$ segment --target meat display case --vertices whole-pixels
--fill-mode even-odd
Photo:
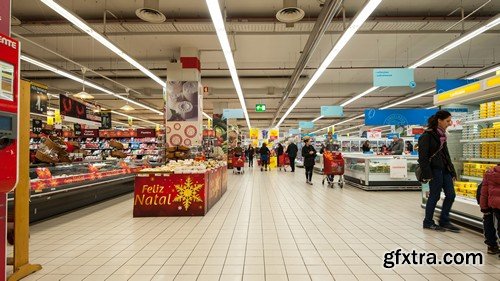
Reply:
[[[139,163],[128,163],[121,160],[116,159],[110,160],[91,162],[63,163],[49,165],[45,164],[30,166],[30,184],[31,188],[30,209],[30,222],[34,222],[42,220],[76,209],[114,197],[127,193],[133,192],[134,184],[134,179],[136,172],[143,168],[147,167],[150,165]],[[13,192],[9,196],[9,209],[13,208]]]

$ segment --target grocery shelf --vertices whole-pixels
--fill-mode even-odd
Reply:
[[[460,160],[465,161],[479,162],[492,163],[500,163],[500,159],[486,158],[463,158]]]
[[[481,182],[483,179],[481,177],[477,177],[471,176],[461,175],[462,180],[463,179],[467,179],[469,180]]]
[[[462,143],[473,143],[490,142],[500,142],[500,138],[480,138],[476,139],[463,139],[459,141]]]
[[[489,122],[500,121],[500,116],[496,116],[496,117],[485,118],[481,118],[481,119],[465,121],[464,124],[473,124]]]

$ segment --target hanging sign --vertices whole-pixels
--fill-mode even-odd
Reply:
[[[266,110],[266,105],[264,104],[256,104],[255,109],[256,112],[265,112]]]
[[[407,125],[426,125],[429,117],[436,113],[438,109],[386,109],[382,110],[376,109],[365,109],[365,125],[373,126],[390,125],[406,126]]]
[[[294,129],[289,129],[289,135],[296,135],[300,134],[300,129],[298,129],[292,128]]]
[[[414,69],[404,68],[386,68],[382,69],[373,69],[373,85],[379,87],[404,86],[410,87],[412,88],[416,87],[416,83],[414,81]]]
[[[279,129],[277,128],[272,128],[274,129],[270,129],[269,134],[270,141],[271,140],[277,140],[279,137]]]
[[[299,121],[299,128],[304,129],[313,129],[314,127],[314,123],[309,121]]]
[[[139,138],[152,137],[156,137],[156,134],[155,129],[137,129],[137,137]]]
[[[82,129],[80,124],[76,123],[74,125],[74,135],[78,137],[82,135]]]
[[[436,82],[436,93],[439,94],[467,85],[474,82],[479,81],[476,79],[437,79]]]
[[[321,106],[321,115],[325,117],[341,117],[344,115],[343,112],[343,107],[341,106]]]
[[[33,118],[32,125],[32,132],[37,135],[41,133],[42,132],[43,124],[42,120],[34,119]]]
[[[382,135],[382,131],[379,129],[371,129],[366,132],[366,137],[369,139],[381,139]]]
[[[111,111],[102,111],[100,112],[101,118],[101,124],[100,129],[111,129],[112,127],[112,115]]]
[[[131,128],[133,125],[133,118],[129,116],[128,119],[128,124]]]
[[[98,138],[99,136],[99,130],[97,129],[83,129],[82,132],[81,136],[85,138]]]
[[[259,129],[257,128],[251,128],[250,131],[250,139],[258,139],[259,137]]]
[[[34,83],[30,83],[30,112],[35,113],[42,114],[46,114],[47,110],[48,98],[47,91],[47,87],[43,85]]]
[[[223,117],[227,119],[233,119],[244,118],[244,114],[242,109],[223,109]]]
[[[85,104],[61,94],[59,97],[59,102],[60,114],[64,116],[70,118],[65,118],[66,121],[72,122],[83,123],[78,120],[91,121],[94,123],[100,123],[92,125],[100,126],[101,121],[101,117],[99,112],[95,112],[96,107],[90,104]]]

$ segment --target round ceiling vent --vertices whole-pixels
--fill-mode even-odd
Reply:
[[[138,17],[144,21],[152,23],[161,23],[165,21],[166,20],[166,16],[162,13],[156,9],[143,7],[136,10],[135,12]]]
[[[13,26],[17,26],[21,25],[21,21],[16,17],[15,16],[11,16],[11,25]]]
[[[278,11],[276,15],[277,20],[284,23],[294,23],[299,21],[305,16],[305,12],[301,9],[297,7],[287,7]]]

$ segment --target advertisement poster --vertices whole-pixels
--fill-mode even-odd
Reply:
[[[279,138],[279,129],[277,128],[272,128],[274,129],[270,129],[269,134],[269,138],[271,141],[276,140]]]
[[[200,145],[202,138],[202,131],[199,126],[200,122],[166,122],[166,138],[168,146],[181,146],[179,145],[187,146],[191,146]]]
[[[85,104],[83,103],[63,95],[60,95],[59,101],[60,103],[60,109],[61,115],[78,119],[83,120],[93,121],[101,123],[101,118],[100,114],[95,111],[96,107],[89,104]]]
[[[82,129],[80,124],[75,123],[74,126],[74,136],[77,136],[78,137],[82,135]]]
[[[371,129],[373,130],[368,130],[367,133],[367,138],[372,139],[381,139],[382,137],[382,131],[379,129]]]
[[[437,112],[437,109],[382,109],[384,110],[376,109],[365,109],[365,125],[371,126],[394,125],[398,126],[417,125],[427,125],[428,118]]]
[[[199,85],[198,81],[168,81],[166,89],[167,101],[166,115],[167,121],[198,121],[201,109],[199,93]]]
[[[30,112],[35,113],[42,114],[46,114],[47,110],[48,98],[47,91],[47,87],[43,85],[34,83],[30,83]]]
[[[14,97],[13,93],[14,89],[13,82],[14,84],[14,66],[10,64],[0,61],[0,99],[11,101],[13,101]]]
[[[269,137],[269,131],[267,130],[262,130],[262,139],[267,140]]]
[[[227,140],[227,119],[223,118],[222,114],[214,114],[213,117],[213,127],[215,134],[216,141],[215,145],[222,148],[223,151],[226,155],[228,151]]]
[[[259,129],[257,128],[251,128],[250,131],[250,139],[255,139],[255,140],[259,138]]]
[[[102,111],[100,112],[101,118],[101,129],[111,129],[112,127],[112,115],[111,111]]]
[[[42,120],[34,119],[32,121],[32,132],[37,135],[42,133],[43,124]]]
[[[229,149],[233,149],[237,146],[238,142],[241,142],[240,136],[241,136],[239,127],[238,127],[236,119],[228,119],[227,122],[227,138]]]

